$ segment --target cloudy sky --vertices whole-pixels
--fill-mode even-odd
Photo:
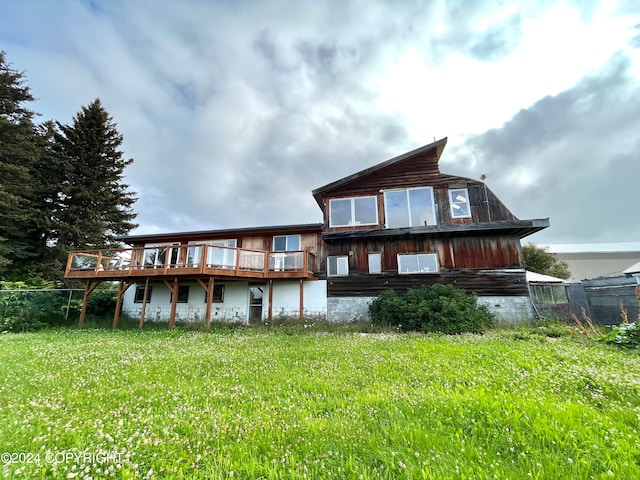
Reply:
[[[441,138],[450,138],[440,163],[442,172],[477,178],[488,174],[487,184],[520,219],[551,217],[551,228],[529,238],[537,243],[640,242],[640,1],[554,0],[511,1],[467,0],[384,1],[364,0],[289,1],[201,0],[0,0],[0,46],[15,69],[25,71],[41,118],[70,123],[80,107],[99,97],[123,134],[125,155],[134,159],[125,179],[139,195],[136,209],[140,226],[134,233],[144,233],[319,222],[322,217],[310,190]]]

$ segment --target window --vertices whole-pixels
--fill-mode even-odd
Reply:
[[[433,253],[422,253],[418,254],[398,254],[398,273],[402,274],[419,273],[433,273],[439,270],[438,265],[437,254]]]
[[[168,266],[175,266],[178,260],[179,246],[178,244],[146,244],[143,253],[143,263],[146,268],[157,268],[164,267],[165,263],[168,259]],[[167,255],[169,252],[169,257],[167,260]]]
[[[329,201],[330,218],[329,223],[330,227],[335,227],[359,225],[374,225],[378,224],[377,204],[377,197],[373,196],[361,197],[337,199],[333,199]]]
[[[348,256],[331,256],[327,258],[327,276],[348,276]]]
[[[144,299],[144,290],[145,290],[144,286],[137,286],[135,291],[134,302],[135,303],[143,303]],[[153,287],[149,285],[148,289],[147,298],[147,303],[150,303],[151,300]]]
[[[381,257],[381,253],[369,253],[368,256],[369,274],[378,274],[382,273]]]
[[[224,301],[224,289],[225,289],[224,285],[214,285],[212,303],[223,303]],[[208,293],[206,290],[204,300],[205,304],[207,301],[207,297]]]
[[[297,251],[301,249],[301,239],[300,235],[284,235],[280,236],[273,236],[273,251]]]
[[[433,191],[431,187],[416,188],[397,190],[389,190],[384,192],[385,205],[386,227],[391,228],[411,227],[433,225],[437,223],[436,218]]]
[[[224,239],[222,240],[214,240],[206,242],[209,246],[207,248],[207,266],[215,268],[226,269],[234,269],[236,265],[236,253],[237,239]]]
[[[178,289],[177,303],[188,303],[189,293],[189,287],[188,285],[186,286],[179,286]],[[170,304],[173,300],[172,295],[171,293],[170,300]]]
[[[566,289],[564,285],[548,285],[530,284],[533,297],[535,303],[546,304],[568,304],[568,299]]]
[[[449,189],[450,208],[452,218],[467,218],[471,216],[468,191],[465,187],[460,189]]]

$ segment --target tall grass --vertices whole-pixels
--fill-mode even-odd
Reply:
[[[321,332],[228,329],[213,333],[179,330],[108,331],[104,330],[66,330],[0,336],[0,452],[39,454],[39,461],[4,463],[2,475],[6,478],[388,478],[460,479],[465,478],[640,478],[640,355],[593,342],[577,343],[568,337],[552,338],[531,332],[504,331],[482,335],[449,336],[385,333]],[[70,458],[83,451],[87,456]]]

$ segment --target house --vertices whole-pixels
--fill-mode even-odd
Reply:
[[[440,173],[438,162],[446,144],[445,138],[316,189],[312,193],[323,214],[323,223],[132,236],[122,237],[129,249],[70,252],[65,277],[86,280],[85,302],[93,289],[102,281],[119,281],[118,307],[113,320],[116,326],[120,310],[141,317],[141,326],[146,316],[174,324],[176,319],[209,323],[213,321],[265,322],[281,317],[302,319],[308,316],[338,321],[367,318],[368,303],[384,290],[391,288],[401,292],[413,287],[444,282],[478,295],[479,300],[505,320],[529,319],[533,314],[526,278],[520,240],[549,226],[548,219],[520,220],[481,181]]]

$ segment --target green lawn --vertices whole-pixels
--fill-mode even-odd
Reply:
[[[66,330],[0,336],[0,452],[4,452],[1,478],[282,478],[537,479],[640,478],[640,354],[588,341],[578,342],[571,337],[551,338],[529,331],[501,330],[481,336],[468,335],[452,337],[382,333],[324,332],[278,328],[202,332],[182,330]]]

